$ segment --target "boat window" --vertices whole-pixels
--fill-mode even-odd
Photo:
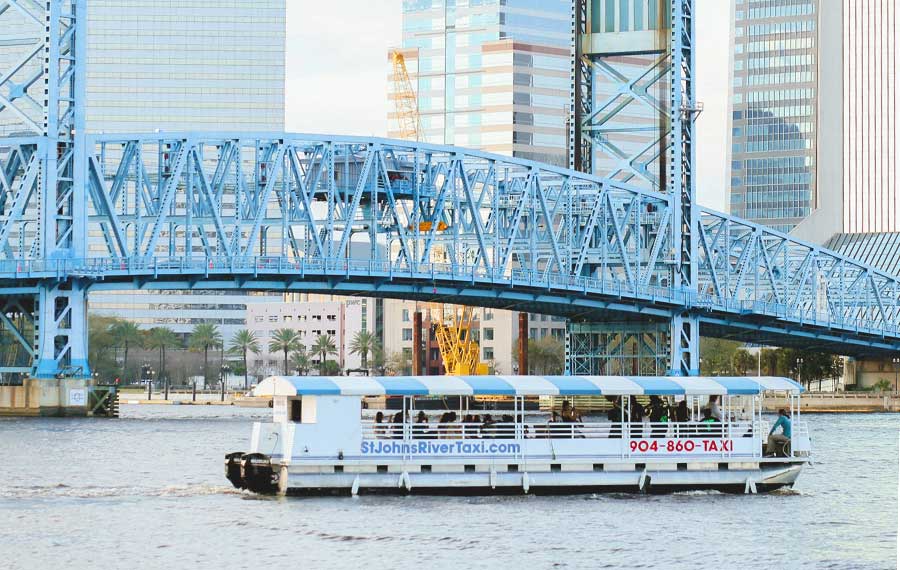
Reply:
[[[302,399],[291,399],[290,402],[290,421],[295,422],[300,422],[302,417]]]

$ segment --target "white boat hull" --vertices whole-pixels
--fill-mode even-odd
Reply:
[[[477,471],[465,471],[463,465],[445,465],[438,471],[422,472],[419,465],[391,466],[391,472],[371,472],[372,466],[358,466],[358,471],[334,472],[333,466],[314,466],[280,465],[275,461],[257,459],[257,468],[262,466],[262,476],[252,476],[249,470],[240,474],[247,477],[234,485],[256,492],[289,495],[394,493],[399,494],[545,494],[605,492],[628,492],[661,493],[694,490],[714,490],[743,493],[765,492],[792,486],[801,472],[804,461],[790,460],[753,464],[695,464],[689,469],[677,469],[675,465],[659,465],[655,467],[628,463],[613,465],[601,471],[568,469],[550,470],[548,465],[536,466],[534,471],[495,471],[484,465],[477,465]]]

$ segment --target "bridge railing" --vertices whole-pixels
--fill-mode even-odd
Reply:
[[[278,256],[170,256],[143,258],[137,257],[10,261],[0,259],[0,277],[27,278],[67,278],[110,279],[143,276],[163,277],[222,276],[288,276],[313,279],[320,276],[371,279],[426,281],[487,287],[502,285],[518,288],[545,290],[564,294],[634,299],[671,306],[690,307],[721,313],[764,315],[812,326],[887,336],[900,336],[898,326],[880,321],[844,318],[842,314],[817,311],[798,313],[788,304],[774,301],[722,299],[713,295],[649,285],[636,292],[619,280],[575,276],[537,270],[518,269],[501,272],[488,269],[481,265],[455,265],[444,263],[411,263],[399,268],[395,262],[377,259],[315,258],[294,258]]]

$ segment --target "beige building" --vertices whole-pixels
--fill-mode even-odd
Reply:
[[[518,341],[518,312],[485,308],[475,308],[473,315],[473,338],[479,342],[481,361],[490,365],[496,374],[518,374],[518,365],[513,354]],[[385,354],[404,353],[411,359],[413,343],[413,315],[417,307],[415,302],[386,299],[384,303],[384,317],[386,325],[384,331]],[[423,337],[425,366],[423,373],[431,375],[443,374],[436,341],[431,334],[431,325],[441,321],[441,305],[421,303],[417,305],[423,314]],[[529,339],[538,339],[551,336],[563,343],[566,329],[565,318],[543,315],[529,314]],[[450,312],[452,305],[446,305],[446,311]]]
[[[310,351],[319,335],[327,335],[333,338],[337,354],[327,356],[327,360],[335,360],[339,365],[342,373],[361,368],[361,356],[350,352],[350,346],[355,335],[363,329],[374,333],[374,321],[368,317],[374,313],[374,300],[366,298],[336,297],[306,294],[297,296],[306,300],[248,305],[246,318],[248,330],[254,333],[260,344],[261,353],[248,355],[248,365],[251,370],[263,376],[284,373],[283,353],[272,353],[267,349],[277,329],[290,329],[298,332],[300,342],[309,353],[313,372],[318,367],[321,356]]]

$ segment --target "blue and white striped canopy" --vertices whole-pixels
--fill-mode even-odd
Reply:
[[[487,395],[516,395],[523,396],[556,395],[570,396],[583,395],[602,396],[660,395],[754,395],[769,391],[786,391],[798,395],[803,389],[798,383],[783,377],[672,377],[650,376],[398,376],[376,377],[273,376],[267,378],[255,388],[254,394],[258,396],[335,395],[372,396],[382,395],[411,396],[437,395],[454,396]]]

